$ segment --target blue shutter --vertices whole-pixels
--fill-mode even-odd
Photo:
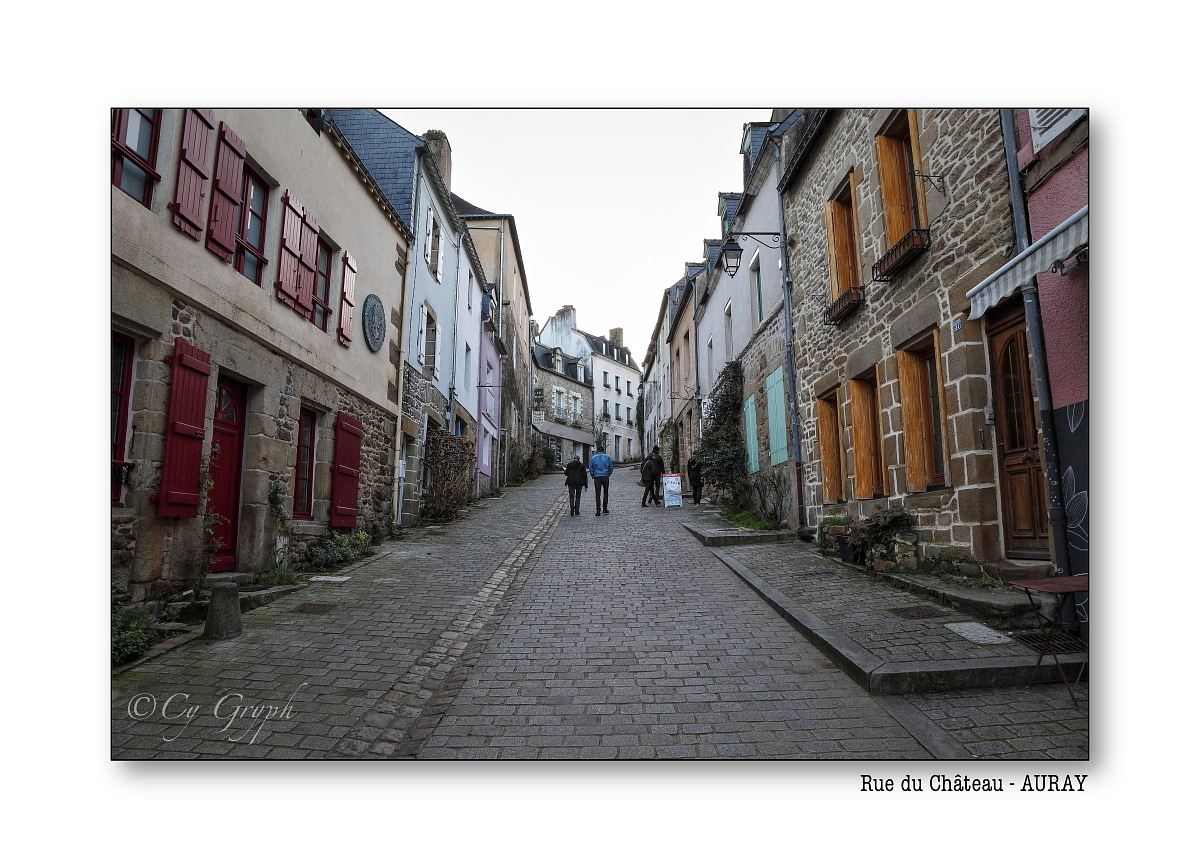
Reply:
[[[747,454],[747,468],[750,473],[759,471],[756,412],[753,393],[745,399],[743,412],[745,429],[745,439]]]
[[[782,376],[782,367],[778,367],[767,377],[765,389],[766,393],[768,413],[770,461],[773,466],[787,460],[787,449]]]

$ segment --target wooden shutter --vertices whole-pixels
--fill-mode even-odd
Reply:
[[[277,298],[295,309],[299,309],[298,289],[301,263],[304,220],[302,206],[286,189],[280,201],[283,207],[279,273],[275,286]]]
[[[908,352],[898,352],[897,356],[904,442],[905,473],[907,490],[913,492],[926,490],[928,482],[925,454],[925,443],[926,433],[920,370],[921,360],[918,355]]]
[[[745,436],[745,442],[747,453],[747,468],[750,473],[758,472],[759,465],[756,409],[753,393],[745,399],[743,412],[744,416]]]
[[[318,223],[312,213],[305,207],[302,217],[297,285],[296,312],[306,317],[312,312],[316,280],[319,231]]]
[[[204,185],[209,177],[204,168],[206,162],[209,137],[215,123],[214,113],[209,109],[187,109],[184,113],[179,160],[174,199],[167,207],[173,212],[173,224],[197,241],[202,237],[204,224]]]
[[[333,527],[354,527],[358,513],[357,502],[359,484],[362,431],[362,425],[357,419],[340,410],[335,416],[334,429],[334,456],[329,517],[329,524]]]
[[[338,341],[347,347],[352,343],[352,332],[353,312],[355,301],[355,287],[356,265],[355,260],[348,252],[343,255],[343,274],[338,331]]]
[[[442,328],[440,322],[435,324],[435,337],[434,348],[433,371],[433,379],[437,379],[440,375],[440,362],[442,342]]]
[[[820,452],[823,499],[828,502],[836,502],[842,499],[842,467],[839,422],[835,396],[817,401],[817,415],[818,443]]]
[[[420,312],[417,327],[417,366],[424,375],[426,363],[425,333],[428,320],[426,306],[423,302],[420,306]]]
[[[909,192],[910,186],[907,176],[907,161],[905,153],[905,141],[882,135],[875,138],[880,174],[880,180],[883,203],[887,244],[889,248],[894,245],[915,226]]]
[[[838,258],[838,246],[836,238],[836,203],[828,200],[825,204],[825,211],[824,215],[827,244],[827,259],[829,272],[830,290],[830,301],[836,301],[843,291],[839,283],[839,276],[840,270]]]
[[[219,130],[216,164],[206,246],[210,251],[227,262],[232,262],[235,250],[239,216],[241,208],[245,155],[245,143],[222,121]]]
[[[787,461],[786,423],[782,373],[782,367],[778,367],[768,377],[766,383],[766,391],[768,414],[770,461],[772,466]]]
[[[205,434],[205,416],[210,368],[210,355],[192,346],[181,338],[176,338],[171,363],[171,376],[158,503],[158,515],[164,517],[196,517],[200,498],[201,453]]]
[[[877,444],[872,395],[873,383],[863,380],[850,380],[850,394],[852,443],[854,448],[855,494],[856,499],[870,499],[875,496],[876,468],[878,464]]]

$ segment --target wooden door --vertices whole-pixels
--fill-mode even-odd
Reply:
[[[236,568],[238,518],[240,511],[240,493],[245,406],[245,387],[238,383],[222,378],[218,382],[218,391],[213,430],[213,453],[210,460],[209,471],[213,483],[208,495],[207,511],[220,517],[212,528],[217,546],[210,569],[214,572],[232,571]]]
[[[1044,471],[1041,462],[1029,364],[1028,341],[1022,308],[1018,307],[1013,313],[997,323],[989,332],[994,402],[996,447],[999,470],[1005,552],[1007,557],[1049,560],[1048,514]]]

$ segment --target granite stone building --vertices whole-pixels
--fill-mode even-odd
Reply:
[[[255,573],[298,558],[307,542],[329,533],[390,528],[395,480],[394,446],[402,393],[399,335],[404,323],[403,291],[411,234],[338,130],[319,110],[121,109],[112,111],[111,266],[112,398],[112,581],[115,597],[136,601],[168,599],[187,589],[204,569],[206,527],[213,537],[212,571]]]
[[[969,315],[967,292],[1003,263],[1013,249],[1014,238],[999,112],[992,110],[859,110],[807,111],[781,180],[792,282],[798,402],[801,409],[804,519],[811,527],[834,515],[857,520],[888,506],[902,507],[918,516],[920,539],[915,557],[990,562],[1037,555],[1035,550],[1006,547],[995,445],[995,359],[989,356],[988,334]],[[1037,448],[1031,444],[1026,463],[1041,462]]]

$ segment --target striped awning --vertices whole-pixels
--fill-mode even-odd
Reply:
[[[977,319],[998,303],[1012,294],[1036,275],[1050,269],[1055,262],[1067,259],[1080,248],[1088,244],[1088,205],[1084,207],[1004,265],[967,293],[966,297],[972,302],[968,319]]]

